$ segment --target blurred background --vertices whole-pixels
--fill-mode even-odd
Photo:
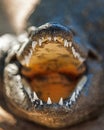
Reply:
[[[23,31],[26,27],[27,23],[26,23],[30,15],[35,9],[37,5],[38,3],[39,5],[40,0],[25,0],[27,1],[23,0],[22,1],[20,0],[0,0],[0,34],[9,33],[7,32],[11,33],[9,32],[14,33],[19,33]]]
[[[67,1],[59,0],[51,0],[53,1],[45,0],[19,0],[0,0],[0,34],[3,34],[9,32],[18,34],[24,31],[28,26],[32,25],[39,26],[47,22],[57,22],[65,25],[66,26],[71,26],[80,34],[82,30],[82,35],[86,37],[90,43],[91,44],[101,52],[103,53],[101,48],[97,45],[99,44],[97,43],[102,44],[103,48],[104,46],[102,43],[104,40],[104,0],[65,0]]]

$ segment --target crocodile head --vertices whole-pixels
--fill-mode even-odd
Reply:
[[[23,41],[19,43],[15,52],[12,47],[12,51],[14,51],[12,56],[8,58],[9,62],[6,65],[4,72],[5,94],[9,103],[14,112],[15,113],[25,118],[38,123],[45,125],[49,127],[61,127],[74,124],[88,118],[89,114],[93,113],[92,112],[92,108],[90,111],[90,107],[92,107],[98,99],[94,96],[96,94],[95,87],[99,92],[99,88],[96,88],[99,83],[102,74],[100,65],[94,59],[94,61],[89,58],[89,50],[83,46],[83,43],[77,43],[74,39],[73,32],[69,29],[59,24],[54,24],[48,23],[37,28],[33,28],[32,31],[29,31],[27,38]],[[94,84],[95,77],[98,83]],[[86,95],[89,90],[91,90],[87,97]],[[99,73],[100,71],[100,75],[96,75]],[[97,108],[93,108],[94,110]]]

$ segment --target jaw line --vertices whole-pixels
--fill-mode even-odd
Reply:
[[[87,80],[87,75],[83,75],[78,82],[75,88],[70,97],[68,97],[65,101],[61,96],[59,101],[58,103],[54,103],[52,102],[50,97],[49,96],[47,102],[45,102],[40,99],[39,98],[36,93],[37,92],[33,92],[30,88],[30,85],[28,83],[25,79],[22,79],[22,83],[24,87],[24,89],[28,95],[31,102],[35,108],[42,107],[40,108],[45,107],[50,107],[54,106],[52,107],[57,106],[66,107],[70,108],[73,104],[74,102],[75,104],[77,100],[80,95],[81,92],[86,84],[88,79]]]
[[[41,103],[43,102],[39,99],[41,101],[39,106],[46,106],[44,105],[48,106],[46,105],[50,106],[55,105],[61,106],[65,106],[69,107],[72,106],[73,102],[76,102],[76,100],[78,97],[80,93],[87,81],[87,76],[83,75],[85,76],[82,76],[81,82],[78,83],[80,84],[77,84],[75,89],[71,95],[72,96],[68,98],[65,102],[66,103],[62,103],[62,99],[63,101],[62,97],[59,98],[61,98],[59,103],[52,103],[51,105],[51,102],[49,98],[48,99],[48,104],[46,103]],[[34,105],[34,98],[32,97],[32,93],[34,93],[30,90],[30,86],[26,84],[29,84],[25,82],[27,81],[26,80],[22,82],[22,86],[25,91],[27,94],[32,104]],[[63,29],[63,26],[62,27]],[[23,83],[24,82],[26,83]]]

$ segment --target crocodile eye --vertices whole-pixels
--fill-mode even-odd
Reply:
[[[80,51],[79,46],[73,41],[73,37],[71,31],[61,26],[59,26],[55,24],[54,23],[51,27],[50,25],[43,27],[43,26],[34,32],[30,38],[30,40],[26,46],[21,47],[17,55],[17,58],[22,66],[21,70],[21,74],[25,77],[31,89],[35,94],[35,96],[43,102],[48,103],[59,103],[61,102],[61,105],[65,103],[68,103],[67,101],[74,91],[78,85],[80,81],[84,81],[82,80],[86,72],[86,68],[85,61],[86,59],[84,53]],[[77,92],[74,98],[75,101],[79,93],[80,90],[76,90]],[[83,87],[85,83],[85,81],[82,86],[83,89]],[[69,103],[70,105],[72,101],[70,101]]]

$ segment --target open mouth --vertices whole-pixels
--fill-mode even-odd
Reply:
[[[12,111],[17,115],[28,120],[50,127],[61,128],[65,126],[72,125],[82,121],[88,119],[94,115],[97,114],[95,111],[99,112],[99,103],[102,99],[102,90],[99,84],[103,81],[102,76],[103,78],[103,73],[101,65],[98,60],[98,53],[97,55],[93,52],[92,48],[88,48],[81,43],[77,43],[75,40],[75,35],[68,29],[58,24],[46,24],[44,25],[29,31],[29,35],[24,34],[26,39],[18,41],[16,43],[10,50],[5,60],[4,75],[4,92],[7,103]]]
[[[80,94],[81,91],[87,82],[86,67],[85,60],[86,62],[86,55],[81,49],[78,45],[78,44],[74,42],[72,32],[66,28],[60,25],[54,24],[46,24],[43,26],[41,26],[37,29],[31,33],[28,43],[22,45],[22,46],[17,53],[17,58],[19,62],[22,66],[20,70],[21,75],[25,78],[22,78],[22,83],[26,92],[27,92],[32,103],[35,107],[49,105],[53,105],[55,104],[63,106],[71,106],[77,99]]]

